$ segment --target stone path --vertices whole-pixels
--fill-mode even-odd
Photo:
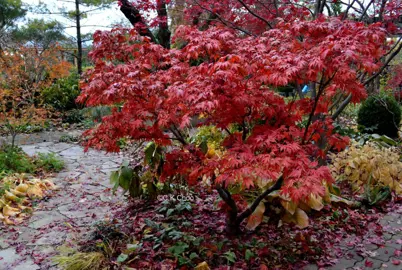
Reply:
[[[120,197],[111,194],[108,174],[120,166],[122,159],[121,155],[107,155],[103,152],[91,150],[85,154],[82,147],[73,144],[49,142],[43,142],[31,145],[22,145],[23,150],[30,155],[41,153],[53,152],[60,156],[65,162],[65,169],[52,180],[61,188],[50,197],[43,200],[36,205],[33,215],[24,223],[17,226],[5,227],[0,227],[0,270],[17,270],[58,269],[52,261],[51,256],[57,253],[57,247],[69,242],[73,242],[89,230],[91,224],[98,222],[112,215],[115,209],[119,209],[119,203],[124,202]]]
[[[333,250],[334,254],[336,254],[338,258],[334,266],[323,268],[330,270],[337,270],[350,269],[354,270],[365,269],[373,269],[402,270],[402,207],[399,205],[382,218],[380,223],[384,232],[382,235],[376,230],[380,229],[374,224],[371,223],[369,233],[362,237],[358,238],[352,235],[338,243],[334,245]],[[307,270],[316,270],[321,269],[316,265],[310,265],[305,268]]]

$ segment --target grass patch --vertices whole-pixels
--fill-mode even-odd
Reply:
[[[34,162],[37,168],[39,168],[49,172],[60,172],[64,167],[64,162],[55,155],[57,154],[51,153],[39,153]]]
[[[64,162],[60,159],[53,153],[43,154],[41,153],[34,157],[29,157],[21,148],[17,147],[12,147],[8,145],[0,146],[0,180],[6,176],[16,173],[33,173],[41,171],[50,172],[57,172],[61,171],[64,167]]]

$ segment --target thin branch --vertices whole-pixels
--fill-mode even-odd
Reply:
[[[328,111],[332,111],[333,108],[337,105],[338,105],[338,104],[341,100],[343,96],[342,94],[339,94],[338,98],[334,101],[328,109]]]
[[[261,20],[267,24],[270,29],[272,29],[273,28],[271,24],[265,19],[260,16],[254,12],[241,0],[237,0],[247,11],[255,17]]]
[[[247,35],[256,37],[257,36],[251,33],[246,30],[239,27],[233,23],[231,22],[229,22],[221,18],[218,14],[207,8],[206,8],[200,4],[199,3],[198,1],[195,1],[199,7],[206,11],[215,15],[219,21],[223,23],[226,26],[237,30],[241,32],[242,32]],[[227,24],[230,23],[231,25],[231,26]]]
[[[353,0],[351,4],[349,4],[346,10],[343,15],[342,20],[345,20],[347,17],[349,10],[353,5],[356,1],[357,0]]]
[[[352,94],[350,93],[347,97],[341,104],[337,109],[335,113],[331,116],[332,120],[336,120],[337,118],[345,108],[350,102],[352,98]]]
[[[360,17],[359,20],[360,21],[362,21],[369,8],[374,1],[375,0],[371,0],[364,10],[363,11],[363,12]]]
[[[396,42],[393,46],[387,53],[383,55],[384,57],[388,55],[393,51],[394,51],[394,49],[399,45],[399,41],[400,43],[402,39],[402,35]]]
[[[402,43],[400,43],[398,47],[393,51],[384,64],[377,73],[376,73],[364,82],[363,85],[366,86],[377,77],[382,73],[389,64],[394,57],[398,55],[398,54],[402,49]]]

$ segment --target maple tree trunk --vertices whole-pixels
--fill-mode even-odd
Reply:
[[[158,6],[157,13],[159,18],[167,18],[165,19],[161,19],[161,21],[159,24],[159,29],[157,33],[157,37],[160,45],[161,45],[165,48],[171,49],[170,48],[170,41],[171,33],[168,26],[167,17],[168,16],[167,11],[166,1],[162,0],[158,1]]]
[[[284,180],[282,175],[273,185],[258,196],[248,208],[239,214],[239,212],[236,203],[231,196],[230,192],[221,186],[217,186],[217,190],[220,196],[225,203],[229,206],[229,210],[227,214],[226,225],[226,232],[230,235],[235,235],[241,233],[240,224],[253,213],[263,199],[267,196],[274,191],[279,190],[282,186]]]
[[[133,26],[135,26],[140,23],[141,25],[142,23],[141,31],[139,31],[139,35],[146,36],[150,37],[151,41],[155,43],[156,43],[156,39],[155,37],[146,24],[140,13],[138,9],[133,6],[128,0],[121,0],[121,4],[120,10],[130,22]]]

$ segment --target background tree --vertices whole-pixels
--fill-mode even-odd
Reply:
[[[57,43],[62,43],[67,40],[63,33],[63,27],[61,23],[55,20],[51,21],[46,21],[42,19],[29,19],[27,23],[19,27],[12,31],[12,37],[15,42],[21,44],[28,47],[32,47],[41,48],[45,51],[49,46],[54,45]]]
[[[72,26],[68,25],[63,25],[64,28],[68,28],[73,27],[76,29],[76,35],[74,36],[74,40],[76,49],[76,53],[73,54],[76,59],[78,73],[81,74],[83,65],[83,48],[86,42],[92,40],[92,34],[82,34],[82,28],[86,26],[82,24],[82,20],[86,18],[91,15],[91,13],[101,10],[107,9],[115,0],[74,0],[66,1],[60,1],[70,5],[71,9],[67,7],[63,7],[56,11],[49,10],[47,6],[43,4],[37,7],[34,13],[38,14],[61,15],[66,19],[73,24]],[[101,23],[99,26],[103,26]]]
[[[4,0],[0,2],[0,50],[6,46],[9,41],[10,43],[9,37],[8,39],[7,33],[10,28],[14,27],[17,20],[25,16],[27,10],[23,6],[21,0]]]
[[[12,147],[14,147],[16,135],[21,132],[25,131],[28,125],[40,124],[43,123],[47,115],[47,111],[40,98],[40,93],[44,88],[49,87],[56,79],[68,76],[71,65],[61,59],[61,48],[54,42],[44,45],[41,41],[39,45],[33,42],[29,44],[25,41],[20,45],[0,52],[0,127],[12,136]]]

